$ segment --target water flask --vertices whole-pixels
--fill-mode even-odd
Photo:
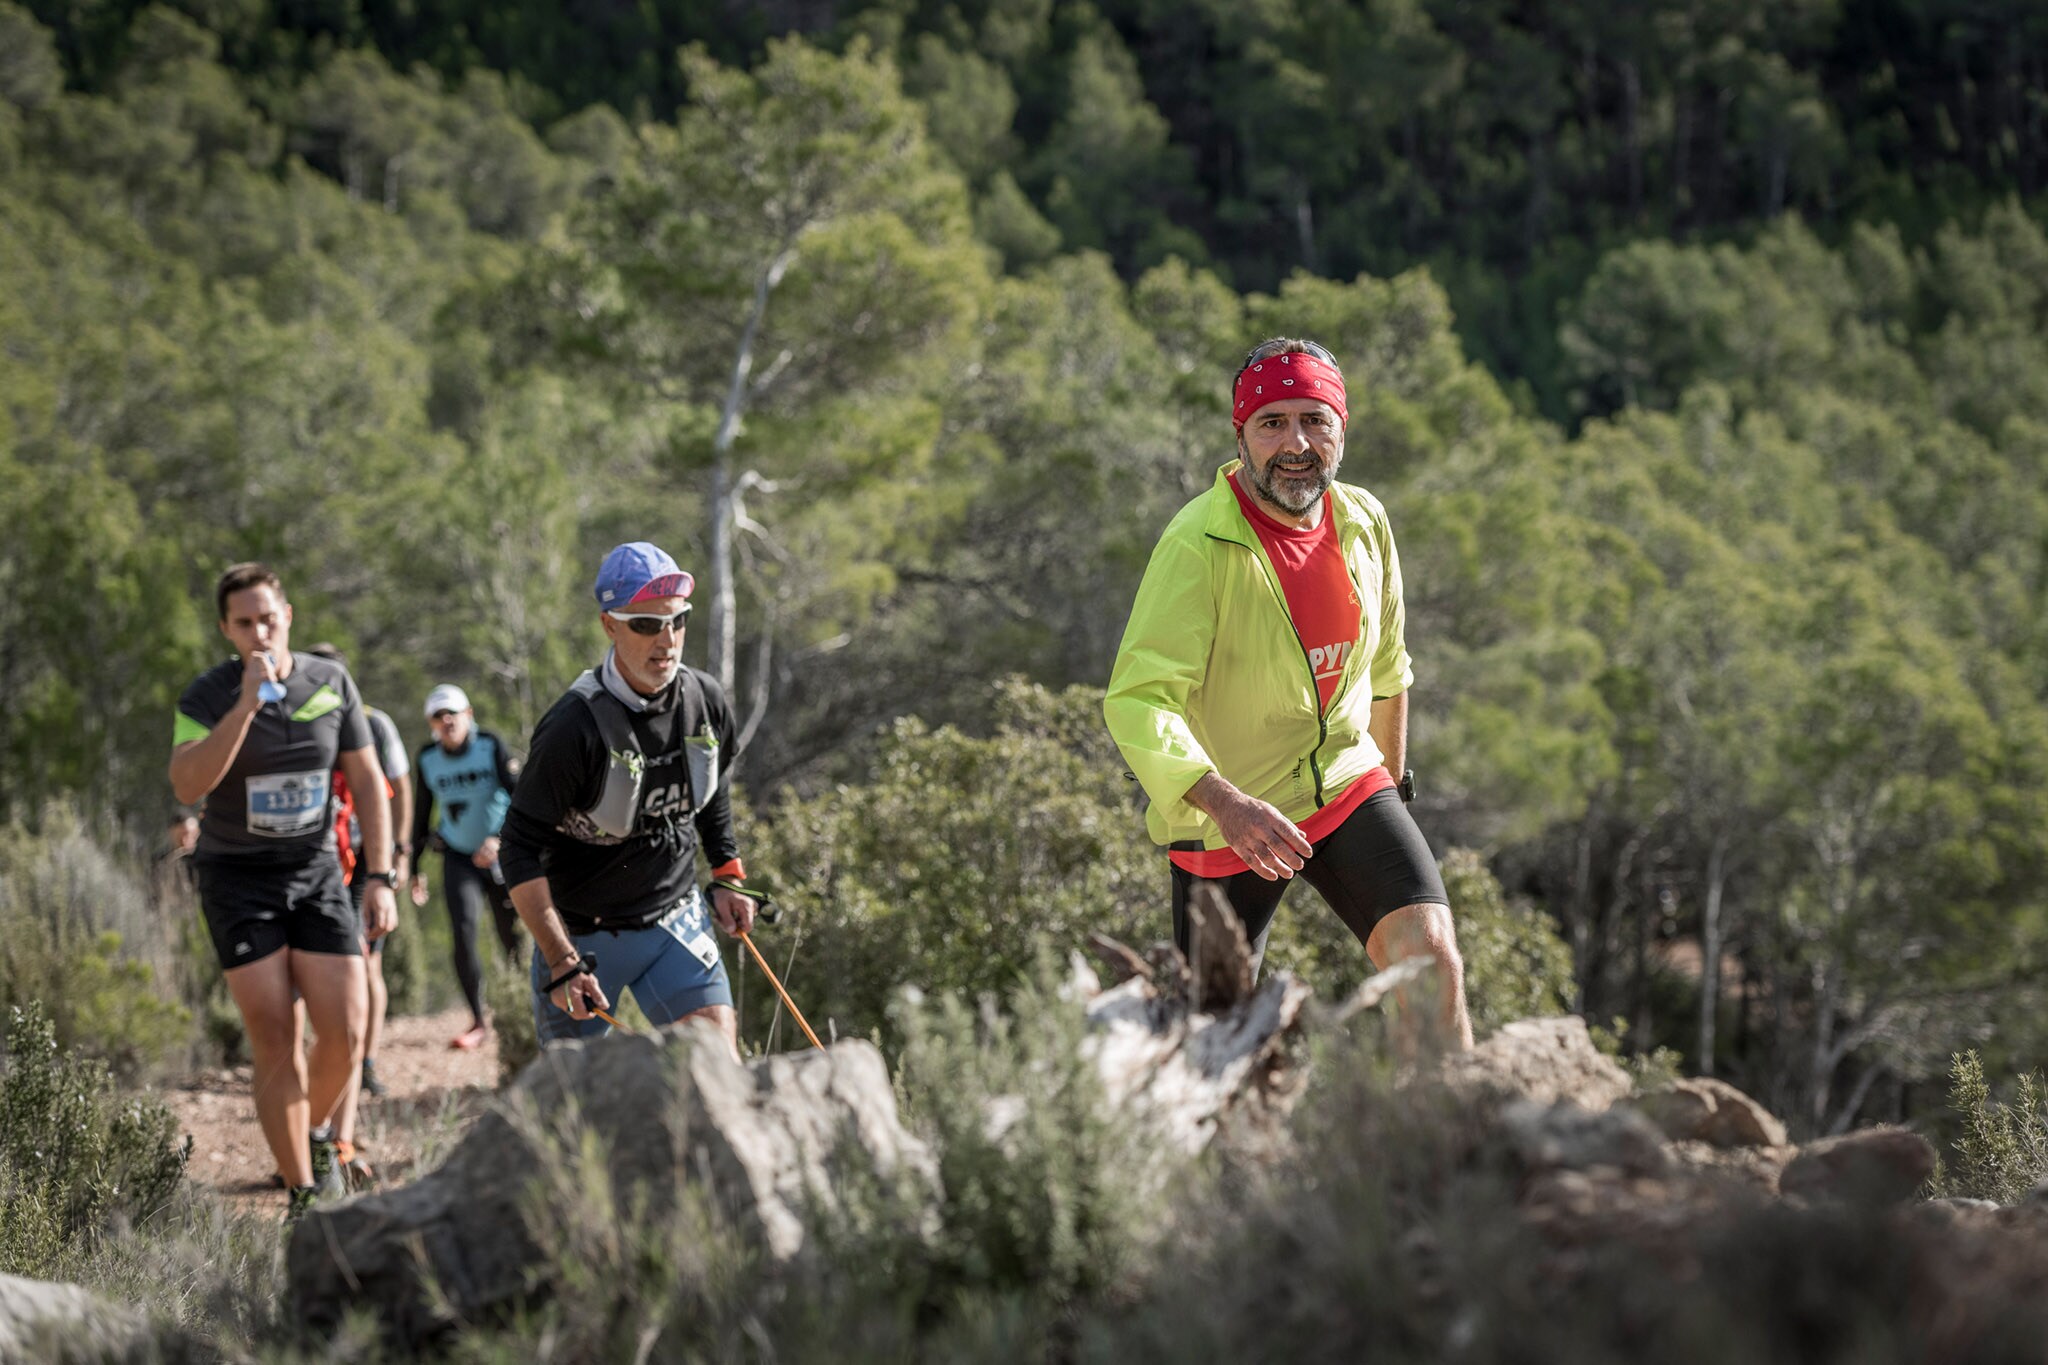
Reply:
[[[266,679],[259,683],[258,691],[259,699],[262,703],[279,702],[286,697],[286,687],[283,682],[270,679]],[[275,657],[268,651],[263,651],[261,655],[275,667]]]

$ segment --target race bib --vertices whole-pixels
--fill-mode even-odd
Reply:
[[[247,828],[253,834],[279,838],[303,835],[320,829],[325,821],[330,784],[329,773],[323,769],[308,772],[271,774],[246,778]]]
[[[707,968],[718,966],[719,958],[717,947],[709,932],[703,898],[693,894],[664,923],[663,928]]]

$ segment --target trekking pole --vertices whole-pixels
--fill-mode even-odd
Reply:
[[[636,1031],[628,1027],[606,1011],[595,1006],[589,1006],[593,1015],[605,1022],[621,1033],[631,1036],[637,1036]]]
[[[788,1009],[813,1047],[822,1050],[823,1046],[748,932],[742,931],[737,936],[746,947],[782,1002]],[[738,882],[715,878],[711,884],[755,901],[760,907],[760,918],[773,924],[780,916],[780,909],[765,888],[750,888]]]
[[[737,936],[752,954],[757,964],[814,1047],[822,1050],[823,1046],[747,932],[742,932]]]

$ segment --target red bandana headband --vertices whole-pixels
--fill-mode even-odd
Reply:
[[[1340,422],[1348,421],[1345,382],[1336,367],[1306,352],[1290,352],[1259,361],[1246,368],[1237,378],[1233,398],[1233,423],[1239,430],[1258,409],[1276,401],[1295,398],[1317,399],[1329,405],[1336,413]]]

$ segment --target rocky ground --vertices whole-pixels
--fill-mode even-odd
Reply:
[[[453,1051],[447,1043],[468,1025],[468,1011],[460,1007],[440,1013],[390,1019],[379,1052],[378,1067],[389,1093],[381,1098],[365,1097],[358,1121],[358,1142],[384,1182],[407,1180],[430,1148],[448,1142],[495,1088],[498,1065],[495,1033],[478,1051]],[[165,1098],[194,1144],[187,1177],[195,1185],[238,1207],[264,1208],[281,1203],[271,1156],[256,1123],[250,1091],[250,1069],[246,1066],[202,1072],[167,1090]]]

